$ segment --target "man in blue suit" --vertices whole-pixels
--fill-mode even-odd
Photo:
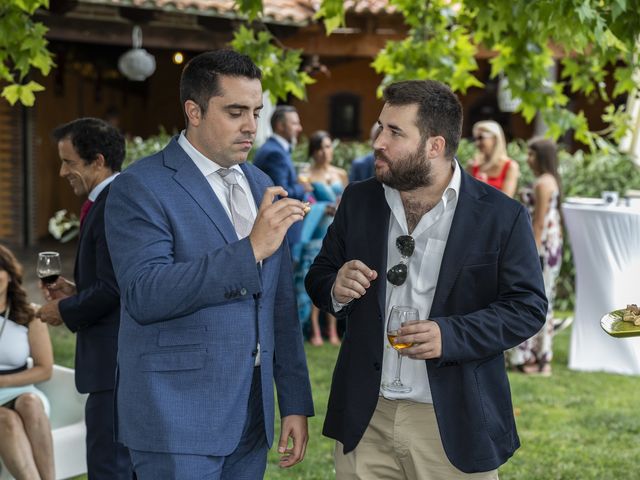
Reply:
[[[333,379],[323,434],[337,440],[335,455],[337,479],[370,478],[401,479],[465,479],[497,479],[497,468],[509,458],[519,446],[503,352],[536,333],[544,323],[547,306],[539,262],[527,212],[518,202],[468,176],[454,158],[461,134],[463,108],[449,88],[435,81],[408,81],[390,85],[384,92],[385,104],[379,117],[379,132],[374,144],[376,177],[347,187],[321,250],[306,278],[306,288],[316,306],[346,318],[346,328]],[[401,355],[385,339],[386,321],[393,306],[417,307],[422,322],[403,325],[394,343]]]
[[[352,161],[349,173],[349,181],[352,182],[365,180],[374,176],[375,172],[374,167],[374,151],[357,158]],[[378,131],[378,126],[376,122],[372,127],[370,133],[370,143],[373,147]]]
[[[296,307],[289,253],[284,237],[290,226],[304,217],[304,206],[299,200],[287,198],[285,189],[274,186],[266,175],[245,161],[255,139],[257,119],[262,108],[261,72],[247,56],[225,50],[201,54],[187,63],[180,81],[180,96],[186,120],[186,129],[157,154],[133,163],[113,184],[106,211],[107,237],[122,298],[122,319],[119,341],[117,396],[118,437],[130,450],[137,479],[262,479],[268,450],[274,438],[274,379],[276,385],[282,425],[278,448],[281,467],[290,467],[303,459],[307,440],[307,417],[313,414],[311,392]]]
[[[114,440],[114,394],[118,330],[120,322],[120,297],[105,237],[104,211],[111,184],[118,174],[125,156],[125,144],[123,136],[113,127],[101,120],[93,118],[81,118],[54,129],[53,136],[57,143],[61,161],[60,176],[68,180],[75,194],[86,198],[80,213],[81,225],[74,275],[75,284],[60,276],[55,283],[43,286],[45,294],[50,301],[40,309],[40,318],[52,325],[65,324],[76,336],[75,379],[77,391],[88,394],[85,411],[88,478],[92,480],[130,480],[131,466],[128,450]]]
[[[309,182],[299,182],[291,156],[291,152],[302,129],[298,113],[293,106],[281,105],[276,108],[271,118],[271,126],[274,134],[257,150],[254,160],[254,165],[266,173],[276,185],[284,188],[289,198],[304,200],[307,193],[313,191]],[[302,222],[292,225],[287,234],[287,239],[291,248],[299,242],[302,229]]]

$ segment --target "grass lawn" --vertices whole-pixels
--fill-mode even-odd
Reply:
[[[640,417],[638,409],[640,378],[602,373],[579,373],[566,369],[570,328],[556,336],[554,347],[553,376],[549,378],[530,377],[514,374],[510,376],[517,423],[522,445],[512,459],[500,469],[500,480],[608,480],[638,479],[638,463],[640,451]],[[277,465],[278,456],[271,451],[266,479],[333,479],[332,451],[334,443],[321,435],[332,372],[338,349],[327,344],[319,348],[306,346],[317,416],[310,419],[310,440],[304,462],[290,470],[280,470]],[[52,332],[56,362],[73,367],[73,336],[60,328]]]

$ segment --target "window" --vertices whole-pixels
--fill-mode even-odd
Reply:
[[[361,100],[359,96],[351,93],[340,93],[333,95],[330,99],[330,126],[329,128],[331,136],[335,138],[344,138],[355,139],[360,138],[360,106]]]

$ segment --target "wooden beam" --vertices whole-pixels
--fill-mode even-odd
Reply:
[[[355,33],[335,33],[327,37],[323,31],[315,31],[308,29],[302,29],[296,34],[286,39],[285,46],[291,48],[301,49],[306,53],[311,53],[318,54],[324,57],[350,57],[373,58],[384,48],[388,40],[400,40],[406,36],[402,33],[386,34],[361,32]]]
[[[69,18],[43,15],[38,18],[49,28],[47,39],[71,42],[111,45],[131,46],[131,35],[133,24],[122,21],[105,21],[90,19]],[[201,29],[182,28],[174,26],[166,26],[144,25],[143,30],[143,48],[180,49],[198,51],[203,51],[221,47],[232,39],[231,31],[208,31]]]

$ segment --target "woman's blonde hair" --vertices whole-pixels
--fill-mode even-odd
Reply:
[[[488,132],[494,136],[496,141],[493,150],[489,156],[489,161],[486,163],[489,168],[500,164],[503,160],[507,160],[509,159],[506,148],[506,139],[502,128],[497,122],[490,120],[483,121],[480,121],[474,124],[472,130],[473,137],[477,136],[480,131],[484,131]],[[485,163],[482,159],[483,154],[478,151],[474,157],[474,161],[481,163]]]

